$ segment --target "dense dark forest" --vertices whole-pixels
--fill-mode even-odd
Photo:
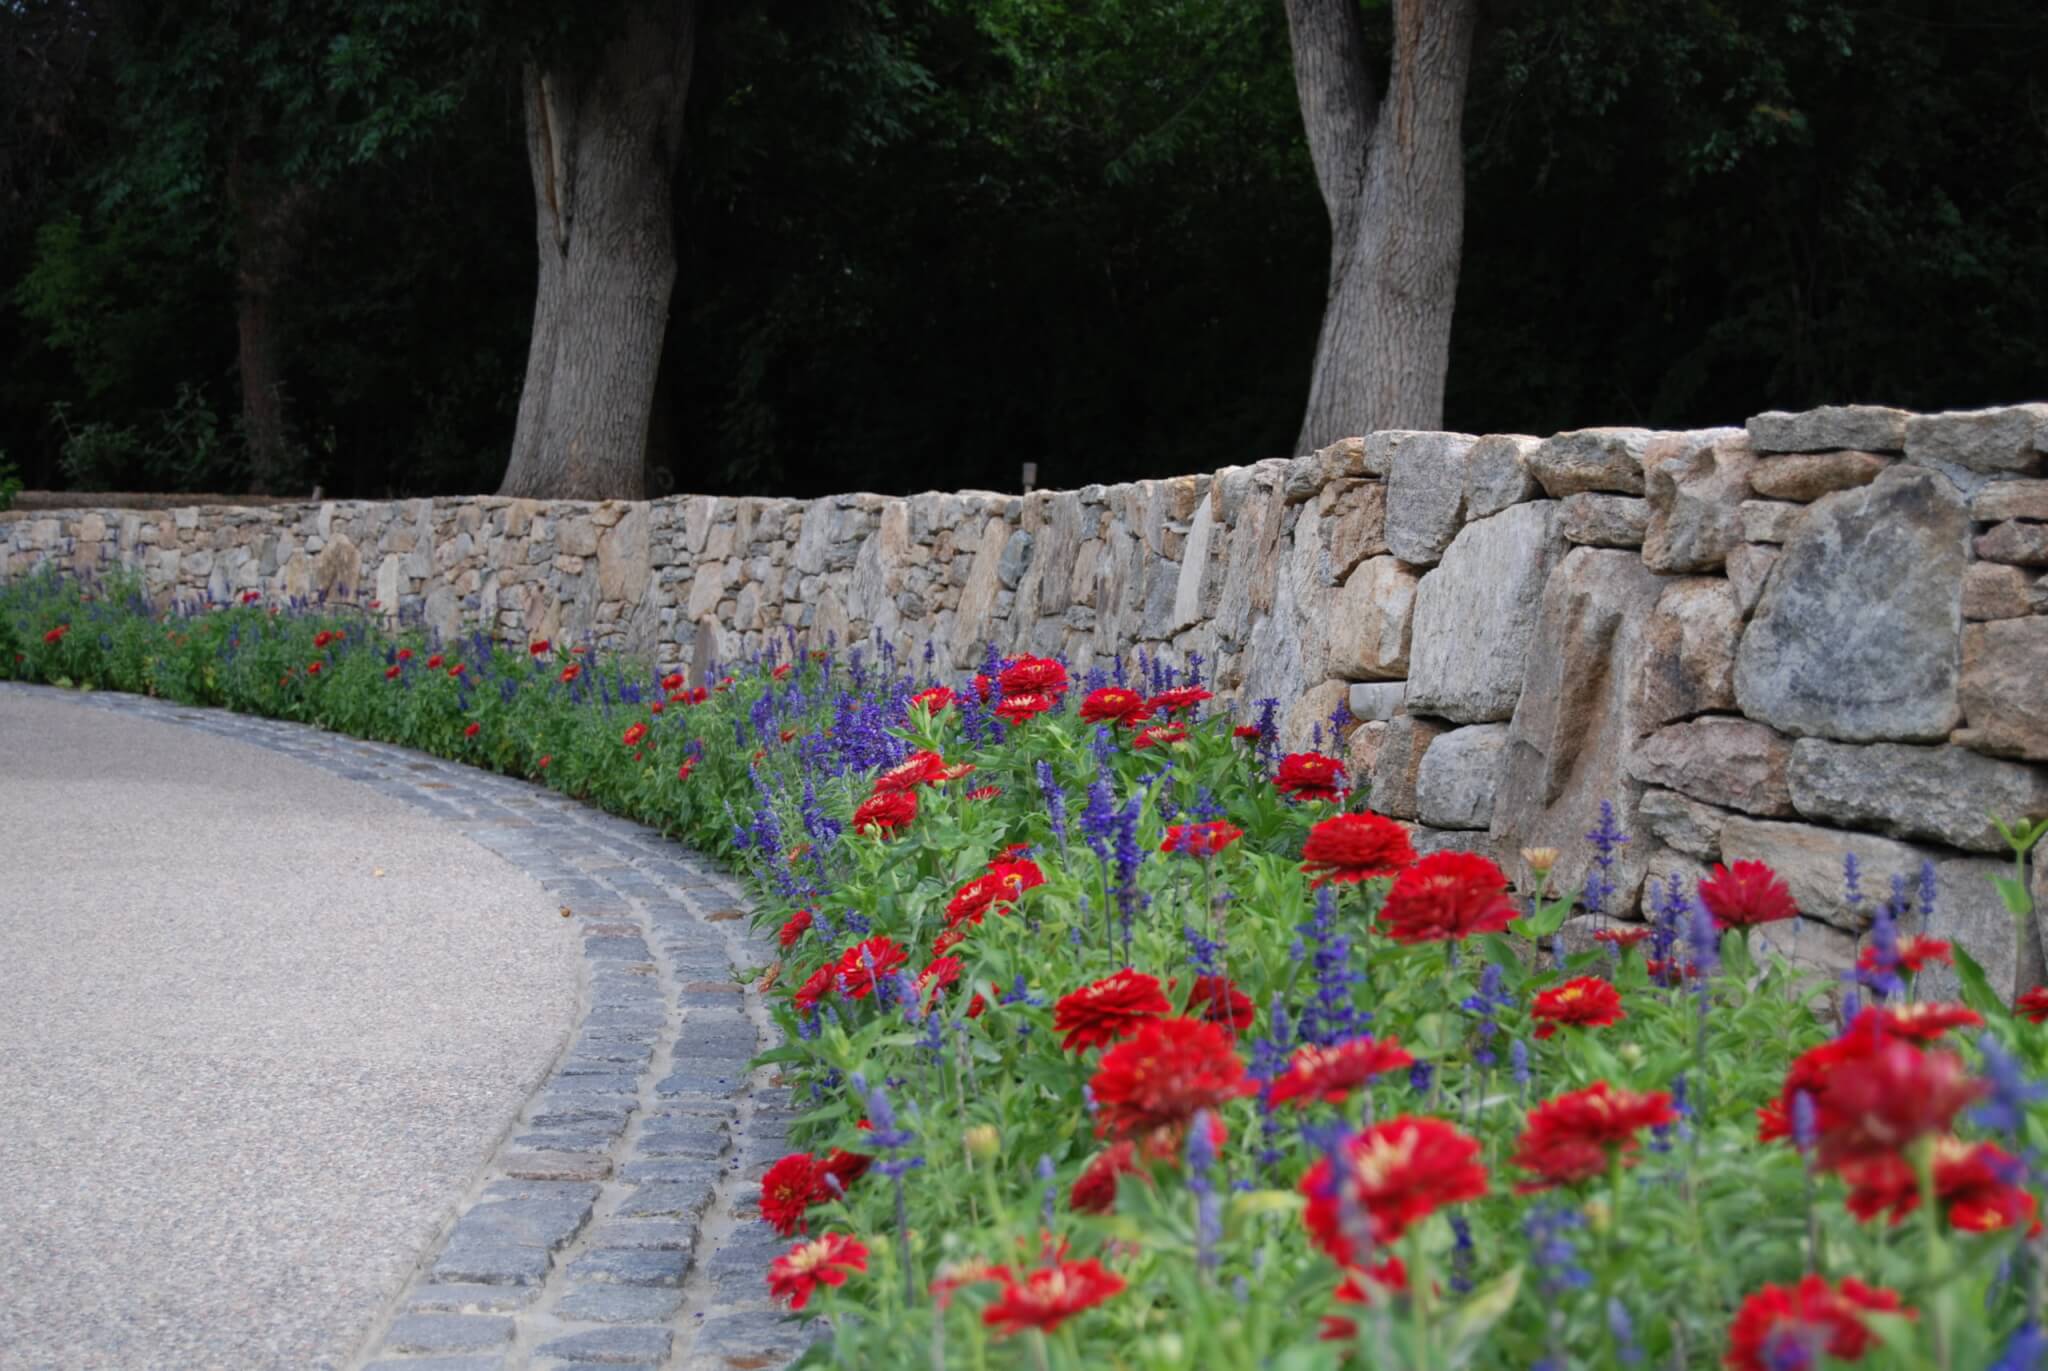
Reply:
[[[673,183],[676,269],[647,445],[650,489],[812,494],[841,489],[1014,488],[1026,460],[1045,486],[1195,471],[1291,453],[1300,430],[1330,269],[1330,227],[1304,132],[1282,0],[702,0]],[[535,313],[536,235],[523,70],[605,40],[597,7],[472,0],[0,0],[0,451],[32,488],[236,490],[250,486],[252,441],[284,454],[264,478],[280,492],[373,496],[493,491],[505,476]],[[1704,425],[1768,409],[1856,399],[1938,409],[2048,396],[2048,8],[2035,0],[1523,0],[1482,14],[1463,113],[1464,235],[1442,419],[1453,429],[1540,433],[1595,424]],[[1369,62],[1389,60],[1389,6],[1363,3]]]

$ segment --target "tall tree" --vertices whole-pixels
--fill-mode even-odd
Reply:
[[[1464,180],[1462,124],[1480,0],[1392,0],[1393,35],[1385,93],[1376,93],[1360,0],[1286,0],[1301,114],[1332,233],[1327,295],[1299,448],[1303,451],[1371,430],[1440,428],[1463,233]]]
[[[695,53],[696,0],[638,0],[626,9],[623,25],[593,52],[528,63],[522,77],[528,148],[534,195],[539,270],[528,360],[511,457],[500,494],[552,498],[641,498],[645,491],[646,448],[676,267],[673,215],[674,178],[681,154],[684,107]]]

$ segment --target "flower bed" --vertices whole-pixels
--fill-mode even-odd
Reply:
[[[1855,981],[1797,972],[1769,950],[1771,927],[1795,912],[1783,882],[1752,862],[1659,894],[1653,925],[1608,919],[1600,860],[1586,890],[1538,900],[1557,854],[1526,852],[1520,891],[1483,855],[1413,851],[1408,829],[1368,812],[1336,757],[1277,749],[1268,708],[1242,722],[1217,711],[1197,673],[1141,659],[1078,679],[1045,658],[995,659],[974,679],[941,682],[892,653],[785,651],[699,686],[559,646],[389,637],[350,611],[280,613],[258,601],[163,619],[130,598],[43,579],[0,588],[0,676],[160,693],[390,740],[531,778],[666,829],[746,869],[783,955],[762,973],[787,1039],[771,1056],[809,1111],[761,1186],[760,1217],[790,1241],[763,1278],[788,1308],[834,1321],[826,1356],[855,1366],[1398,1367],[2032,1367],[2048,1359],[2037,1324],[2044,1272],[2033,1164],[2048,1133],[2046,990],[2006,1006],[1906,879],[1863,899],[1875,922]],[[1917,1000],[1913,976],[1934,959],[1955,965],[1965,1004]],[[1594,912],[1591,947],[1566,955],[1551,944],[1575,897]],[[2017,833],[2008,905],[2028,930],[2023,853],[2046,825]],[[1590,815],[1588,842],[1608,860],[1628,836]]]

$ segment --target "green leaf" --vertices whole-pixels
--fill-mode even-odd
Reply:
[[[1959,942],[1951,946],[1964,1003],[1989,1019],[2010,1020],[2010,1011],[2002,996],[1993,991],[1982,967]]]
[[[1446,1328],[1449,1335],[1449,1365],[1454,1368],[1469,1365],[1489,1332],[1506,1315],[1518,1296],[1522,1270],[1517,1264],[1473,1292],[1447,1319]]]

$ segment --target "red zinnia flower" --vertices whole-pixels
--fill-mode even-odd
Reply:
[[[649,703],[650,712],[655,715],[660,715],[664,709],[664,701],[657,699]],[[789,740],[785,737],[784,741]]]
[[[1064,666],[1055,659],[1025,656],[1006,663],[997,680],[1001,694],[1006,697],[1041,693],[1055,696],[1068,688],[1068,675]]]
[[[1013,726],[1021,725],[1036,715],[1050,711],[1057,705],[1057,696],[1048,692],[1030,692],[1003,696],[992,712]]]
[[[950,707],[954,701],[954,694],[949,687],[938,685],[929,688],[910,697],[909,703],[914,707],[921,708],[932,714],[936,714]]]
[[[1233,739],[1255,741],[1262,737],[1260,729],[1254,725],[1240,725],[1232,729]]]
[[[395,664],[387,668],[385,675],[387,679],[396,679],[401,673],[401,668]]]
[[[1864,1011],[1878,1014],[1884,1031],[1890,1036],[1917,1042],[1934,1041],[1953,1028],[1981,1026],[1984,1020],[1976,1012],[1960,1004],[1936,1002],[1918,1002],[1879,1007]]]
[[[1398,1294],[1408,1290],[1407,1269],[1399,1256],[1393,1256],[1378,1267],[1348,1270],[1332,1296],[1338,1303],[1368,1306],[1372,1303],[1371,1290],[1376,1289]],[[1348,1341],[1357,1339],[1359,1329],[1356,1321],[1339,1314],[1323,1315],[1319,1337],[1323,1341]]]
[[[566,684],[573,683],[581,673],[581,665],[577,663],[571,663],[564,668],[560,674],[559,679],[561,683]]]
[[[1929,961],[1953,965],[1951,942],[1915,935],[1897,938],[1895,949],[1895,966],[1908,974],[1918,974]],[[1873,972],[1880,970],[1882,960],[1879,949],[1875,945],[1865,947],[1859,956],[1858,965],[1860,969]]]
[[[985,785],[969,791],[965,793],[964,798],[969,801],[984,801],[998,797],[1002,792],[1001,787],[993,785]]]
[[[1393,941],[1406,944],[1451,940],[1504,931],[1520,913],[1506,893],[1508,879],[1493,862],[1475,853],[1444,851],[1423,856],[1398,874],[1378,915],[1379,924]]]
[[[1079,715],[1083,722],[1136,724],[1150,718],[1152,713],[1140,692],[1119,686],[1105,686],[1090,692],[1081,703]]]
[[[1330,882],[1353,883],[1394,874],[1416,859],[1406,831],[1390,819],[1371,813],[1339,814],[1315,824],[1304,841],[1302,871],[1316,875],[1311,886],[1318,887]]]
[[[681,672],[669,674],[662,679],[661,685],[665,691],[674,692],[680,689],[684,684],[685,678]]]
[[[879,794],[912,790],[921,785],[935,784],[944,778],[946,767],[942,757],[938,752],[921,751],[913,753],[903,761],[879,773],[874,780],[873,792]]]
[[[837,968],[837,988],[841,994],[851,999],[862,999],[873,993],[878,981],[885,978],[907,962],[908,954],[902,946],[887,936],[877,935],[847,948],[842,955]]]
[[[1345,1189],[1370,1218],[1373,1243],[1383,1246],[1397,1241],[1409,1228],[1443,1206],[1483,1197],[1487,1191],[1487,1171],[1478,1161],[1480,1142],[1442,1119],[1403,1115],[1363,1130],[1342,1144],[1339,1173],[1325,1155],[1302,1178],[1298,1186],[1308,1200],[1305,1222],[1317,1246],[1343,1266],[1355,1265],[1355,1255],[1341,1223],[1341,1194]]]
[[[1104,1268],[1097,1259],[1091,1258],[1031,1270],[1022,1281],[1007,1278],[999,1298],[982,1313],[983,1323],[1004,1337],[1029,1329],[1051,1331],[1076,1314],[1101,1303],[1125,1289],[1123,1279]]]
[[[1218,854],[1243,836],[1243,830],[1224,820],[1173,825],[1168,828],[1159,850],[1165,853],[1177,853],[1206,857]]]
[[[1062,996],[1055,1006],[1054,1032],[1065,1034],[1062,1050],[1080,1052],[1129,1037],[1141,1023],[1172,1012],[1172,1006],[1154,977],[1126,968]]]
[[[817,1160],[811,1153],[792,1153],[780,1158],[763,1175],[760,1192],[760,1214],[784,1238],[798,1231],[807,1231],[806,1210],[820,1200],[819,1187],[820,1168]]]
[[[1858,1158],[1899,1152],[1919,1137],[1948,1132],[1956,1114],[1985,1091],[1983,1083],[1969,1079],[1962,1059],[1952,1052],[1922,1049],[1907,1041],[1876,1032],[1873,1045],[1832,1065],[1814,1094],[1820,1163],[1831,1168]]]
[[[551,643],[547,639],[531,641],[529,648],[530,656],[539,657],[548,653],[551,649]]]
[[[1140,750],[1146,750],[1185,741],[1188,735],[1186,728],[1175,725],[1169,726],[1152,726],[1142,729],[1132,741],[1132,748]]]
[[[466,668],[465,664],[457,663],[447,669],[447,674],[452,678],[457,678],[464,674]]]
[[[697,763],[697,759],[693,757],[687,759],[678,766],[677,777],[680,782],[689,780]]]
[[[812,911],[806,909],[798,911],[789,918],[781,928],[778,935],[780,947],[786,952],[813,926],[814,918]]]
[[[915,819],[918,811],[918,800],[915,791],[898,791],[873,794],[857,807],[853,816],[853,824],[857,832],[867,833],[886,838]]]
[[[552,758],[551,754],[543,754],[538,761],[538,767],[543,771],[551,764]]]
[[[2014,1180],[2024,1172],[2019,1160],[1995,1145],[1944,1137],[1935,1142],[1934,1175],[1937,1198],[1945,1206],[1950,1223],[1955,1229],[1980,1232],[1998,1231],[2024,1223],[2037,1229],[2036,1200]],[[1845,1207],[1866,1222],[1888,1212],[1893,1226],[1918,1208],[1921,1198],[1917,1174],[1911,1162],[1893,1153],[1843,1164],[1839,1172],[1851,1188]]]
[[[979,1258],[970,1258],[964,1261],[943,1265],[927,1287],[937,1309],[948,1310],[954,1292],[967,1285],[1006,1282],[1013,1279],[1010,1268],[1004,1265],[991,1263]]]
[[[1717,864],[1709,877],[1699,882],[1698,891],[1701,902],[1713,917],[1718,928],[1745,927],[1794,918],[1798,912],[1786,882],[1766,864],[1758,861],[1739,861],[1730,866]]]
[[[965,883],[949,901],[947,908],[948,927],[956,927],[963,922],[980,923],[988,908],[1010,905],[1025,891],[1043,885],[1044,877],[1040,868],[1029,860],[992,862],[988,872]]]
[[[240,598],[240,602],[244,605],[248,605],[254,603],[262,596],[260,591],[251,590],[243,592]]]
[[[950,956],[937,956],[915,979],[915,990],[925,1013],[929,1013],[940,995],[959,981],[963,968],[960,959]]]
[[[1142,1174],[1136,1160],[1134,1144],[1128,1140],[1116,1142],[1094,1157],[1084,1169],[1070,1190],[1069,1204],[1074,1213],[1105,1214],[1113,1210],[1118,1190],[1120,1176],[1127,1174]]]
[[[1150,1018],[1143,1021],[1132,1036],[1105,1051],[1090,1085],[1098,1105],[1097,1135],[1130,1139],[1181,1126],[1202,1109],[1214,1110],[1227,1101],[1255,1092],[1256,1086],[1247,1079],[1229,1033],[1218,1025],[1187,1018]]]
[[[798,1244],[772,1262],[768,1271],[767,1282],[772,1296],[786,1301],[792,1311],[802,1310],[818,1286],[838,1287],[844,1284],[850,1272],[866,1272],[868,1249],[856,1239],[836,1233]]]
[[[1193,708],[1203,702],[1214,698],[1212,692],[1200,686],[1188,685],[1171,688],[1154,695],[1147,702],[1148,708],[1165,711],[1170,714]]]
[[[1614,944],[1617,948],[1624,949],[1635,946],[1651,937],[1653,930],[1644,925],[1629,925],[1621,927],[1601,929],[1592,935],[1595,942]]]
[[[1340,801],[1345,793],[1345,765],[1340,759],[1317,753],[1306,752],[1285,755],[1282,759],[1273,781],[1274,787],[1294,801],[1307,800]]]
[[[397,654],[398,661],[403,662],[411,660],[414,654],[409,648],[400,648]]]
[[[1626,1017],[1619,994],[1611,984],[1598,977],[1581,977],[1539,993],[1531,1003],[1531,1017],[1542,1022],[1535,1035],[1539,1039],[1552,1037],[1559,1026],[1594,1027],[1610,1025]]]
[[[1839,1360],[1858,1361],[1874,1341],[1864,1322],[1865,1313],[1897,1313],[1913,1319],[1915,1311],[1902,1307],[1897,1293],[1846,1277],[1835,1290],[1819,1275],[1806,1275],[1796,1287],[1765,1285],[1745,1299],[1731,1323],[1725,1365],[1735,1371],[1781,1371],[1787,1367],[1815,1367],[1823,1354]]]
[[[319,675],[322,669],[322,663],[318,661],[314,661],[307,665],[306,670],[308,675]]]
[[[770,674],[774,679],[779,680],[785,679],[790,675],[792,668],[792,663],[782,663],[773,668]]]
[[[1195,978],[1183,1007],[1183,1012],[1240,1032],[1252,1025],[1256,1012],[1253,1001],[1238,989],[1228,977],[1220,975],[1203,975]]]
[[[481,726],[479,722],[473,721],[466,726],[464,733],[466,737],[475,737],[480,731]]]
[[[1333,1104],[1344,1102],[1351,1092],[1379,1074],[1414,1065],[1414,1058],[1392,1037],[1380,1039],[1364,1035],[1332,1046],[1306,1045],[1295,1050],[1285,1070],[1273,1080],[1268,1102],[1274,1106],[1293,1100],[1299,1109],[1317,1100]]]
[[[2037,986],[2016,998],[2013,1006],[2015,1013],[2025,1017],[2031,1022],[2038,1024],[2048,1021],[2048,987]]]
[[[1537,1178],[1517,1185],[1518,1193],[1530,1193],[1603,1176],[1616,1155],[1630,1165],[1639,1143],[1637,1133],[1645,1127],[1668,1126],[1677,1121],[1669,1093],[1614,1090],[1604,1080],[1543,1102],[1530,1112],[1511,1163]]]
[[[441,654],[433,654],[428,659],[425,665],[428,670],[438,670],[443,666],[444,660]]]
[[[621,739],[623,746],[630,749],[638,746],[646,737],[649,731],[648,725],[644,722],[636,722],[628,727],[622,734]]]
[[[793,994],[792,1003],[800,1014],[807,1015],[814,1011],[820,998],[836,989],[837,960],[828,960],[817,968]]]

